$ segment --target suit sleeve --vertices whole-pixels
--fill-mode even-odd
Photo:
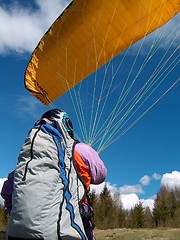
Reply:
[[[12,206],[12,199],[13,187],[14,171],[10,173],[9,172],[8,178],[4,183],[2,188],[1,195],[4,200],[5,209],[10,213]]]
[[[77,145],[76,143],[75,149],[79,154],[88,167],[89,172],[91,179],[91,184],[98,184],[102,183],[105,179],[107,175],[107,170],[103,162],[100,158],[98,154],[94,149],[87,145],[83,143],[78,143]]]

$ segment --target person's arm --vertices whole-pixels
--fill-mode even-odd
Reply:
[[[13,187],[14,171],[8,174],[8,178],[4,183],[1,191],[1,195],[4,200],[5,210],[8,213],[10,213],[12,206],[12,199]]]
[[[79,154],[88,167],[89,173],[91,177],[91,184],[98,184],[102,183],[105,179],[107,175],[107,170],[103,162],[100,158],[98,154],[94,149],[87,145],[83,143],[79,143],[75,145],[75,149]]]

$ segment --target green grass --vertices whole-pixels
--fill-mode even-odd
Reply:
[[[179,240],[180,238],[180,228],[174,229],[170,228],[172,229],[117,229],[109,230],[111,229],[105,230],[99,230],[95,229],[95,232],[96,240]],[[0,234],[0,240],[5,240],[5,236],[1,231]]]
[[[170,228],[172,229],[117,229],[99,230],[95,229],[95,232],[96,240],[141,240],[179,240],[180,238],[180,228],[174,229]]]

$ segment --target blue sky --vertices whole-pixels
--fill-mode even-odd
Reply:
[[[40,39],[68,2],[60,0],[28,1],[14,1],[0,0],[0,58],[1,80],[0,96],[1,114],[0,122],[1,126],[1,132],[0,187],[9,172],[13,170],[15,167],[20,149],[29,130],[37,119],[48,109],[28,93],[24,86],[24,73],[32,52]],[[120,191],[124,205],[127,209],[139,200],[145,201],[143,204],[152,206],[154,197],[159,190],[161,184],[168,184],[171,188],[180,183],[180,128],[179,124],[180,120],[180,81],[169,92],[128,131],[119,139],[104,150],[100,155],[104,162],[108,170],[108,174],[106,183],[112,192],[116,191]],[[176,66],[174,71],[170,75],[169,79],[165,83],[162,88],[172,84],[171,80],[180,78],[180,66]],[[71,111],[71,106],[66,104],[64,107],[75,122],[75,116]],[[163,53],[164,49],[160,49],[158,56],[154,57],[153,62],[157,64]],[[54,105],[61,108],[63,102],[60,98]],[[129,54],[133,57],[136,50],[132,49]],[[103,185],[96,187],[97,191],[101,190]],[[179,14],[175,20],[176,24],[179,20]],[[179,41],[180,36],[178,34],[175,39]],[[179,33],[180,29],[178,28],[175,34]],[[149,36],[147,43],[152,39]],[[153,100],[146,108],[152,104]],[[169,27],[174,26],[173,23]]]

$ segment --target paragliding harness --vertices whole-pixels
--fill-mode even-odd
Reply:
[[[36,231],[40,232],[38,236],[40,239],[51,240],[58,232],[58,240],[64,235],[64,239],[77,239],[77,233],[81,240],[94,240],[92,219],[93,215],[92,207],[90,205],[90,200],[86,203],[85,198],[89,199],[86,187],[81,176],[77,171],[74,162],[73,154],[75,142],[63,127],[63,125],[60,121],[61,132],[45,121],[43,120],[32,128],[21,150],[19,157],[19,161],[16,168],[15,181],[15,185],[17,189],[14,196],[16,202],[12,211],[13,212],[8,230],[9,237],[15,238],[28,239],[30,231],[32,239],[36,239]],[[34,191],[34,186],[32,183],[35,177],[39,180],[39,175],[46,173],[47,184],[43,181],[43,187],[39,187],[38,191]],[[39,217],[37,220],[37,212],[42,212],[47,216],[48,220],[43,218],[42,222],[48,225],[39,230]],[[47,201],[49,196],[56,196],[52,199],[55,203],[51,209],[51,216],[56,216],[58,213],[58,223],[56,226],[56,218],[50,217],[47,213],[47,206],[51,205],[52,200]],[[17,210],[23,207],[25,214],[17,221],[14,220],[19,213]],[[44,146],[47,146],[55,151],[45,151],[46,157],[43,157],[44,151]],[[29,154],[25,154],[31,149],[32,159],[24,158]],[[42,199],[42,204],[38,206],[37,196]],[[33,204],[27,206],[27,203],[31,201],[32,198]],[[38,160],[41,156],[41,161],[32,160],[36,157]],[[36,211],[30,210],[28,209],[36,207]],[[28,219],[22,219],[28,213]],[[34,171],[30,171],[29,164]],[[58,165],[60,169],[60,178],[59,175]],[[78,186],[76,191],[74,191],[76,185]],[[52,228],[53,224],[58,228]],[[59,152],[56,152],[57,146]],[[22,198],[21,191],[24,194]],[[61,140],[64,141],[62,146]],[[64,152],[61,151],[63,146]],[[31,191],[31,195],[27,194]],[[37,207],[33,205],[37,203]]]

